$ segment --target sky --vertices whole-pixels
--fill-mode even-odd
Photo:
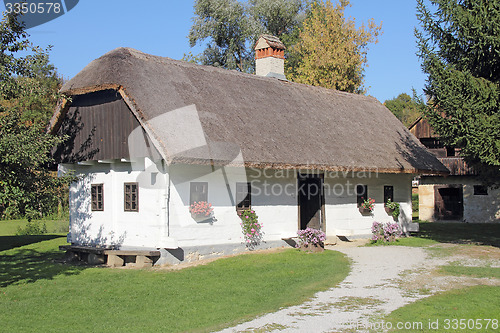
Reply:
[[[203,45],[191,49],[187,37],[192,24],[193,12],[193,0],[81,0],[74,8],[65,14],[51,21],[27,30],[31,42],[44,48],[51,45],[50,60],[65,80],[72,78],[89,63],[112,49],[119,47],[131,47],[150,54],[179,59],[187,52],[200,53],[203,49]],[[368,52],[368,66],[365,71],[365,85],[368,89],[367,94],[375,97],[382,102],[405,92],[411,95],[413,87],[421,95],[426,77],[420,67],[420,62],[416,55],[416,44],[413,31],[418,25],[415,0],[351,0],[351,7],[346,10],[346,15],[355,19],[358,25],[372,18],[378,23],[382,22],[382,33],[377,44],[370,44]],[[0,2],[0,12],[5,10],[4,2]]]

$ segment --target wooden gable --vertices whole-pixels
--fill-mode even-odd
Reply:
[[[70,163],[94,160],[130,159],[137,156],[137,151],[148,150],[130,146],[138,144],[129,139],[133,132],[140,131],[141,141],[138,145],[145,144],[150,151],[142,151],[142,157],[153,155],[160,156],[156,150],[149,141],[139,122],[117,91],[113,90],[104,90],[72,97],[71,105],[67,111],[57,131],[57,135],[68,135],[69,139],[59,146],[54,154],[58,163]],[[130,155],[132,150],[136,156]]]

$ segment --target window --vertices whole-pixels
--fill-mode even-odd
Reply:
[[[194,203],[194,202],[198,202],[203,201],[208,202],[208,182],[191,182],[190,185],[190,205]]]
[[[91,187],[91,210],[94,211],[102,211],[104,210],[103,199],[103,184],[92,184]]]
[[[127,211],[137,212],[139,209],[139,192],[138,183],[125,183],[124,186],[124,210]]]
[[[384,186],[384,204],[387,203],[388,200],[394,201],[394,190],[393,186]]]
[[[455,149],[456,148],[447,146],[446,149],[446,157],[454,157],[455,155]]]
[[[368,186],[366,185],[357,185],[356,188],[357,201],[357,205],[359,206],[362,204],[364,200],[368,199]]]
[[[474,195],[488,195],[488,187],[483,185],[474,185]]]
[[[247,210],[251,208],[251,184],[249,183],[241,182],[237,182],[236,185],[236,210],[239,211]]]

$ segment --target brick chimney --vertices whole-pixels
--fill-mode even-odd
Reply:
[[[279,79],[286,80],[284,73],[284,54],[285,46],[277,37],[270,35],[262,35],[257,41],[255,48],[256,70],[256,75],[270,77],[274,77]]]

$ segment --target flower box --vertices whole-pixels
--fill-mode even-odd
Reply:
[[[307,252],[323,252],[324,250],[324,244],[322,243],[318,243],[320,244],[306,244],[308,245],[303,244],[300,246],[300,250]]]
[[[397,220],[400,213],[400,204],[391,200],[392,199],[388,199],[386,203],[384,205],[385,211],[386,211],[388,215],[392,215],[395,220]]]
[[[212,205],[204,201],[200,201],[198,202],[194,202],[194,203],[190,205],[190,209],[191,216],[196,222],[209,221],[213,220],[213,210]]]
[[[370,215],[372,212],[372,210],[363,206],[361,206],[360,205],[359,210],[362,215]]]

